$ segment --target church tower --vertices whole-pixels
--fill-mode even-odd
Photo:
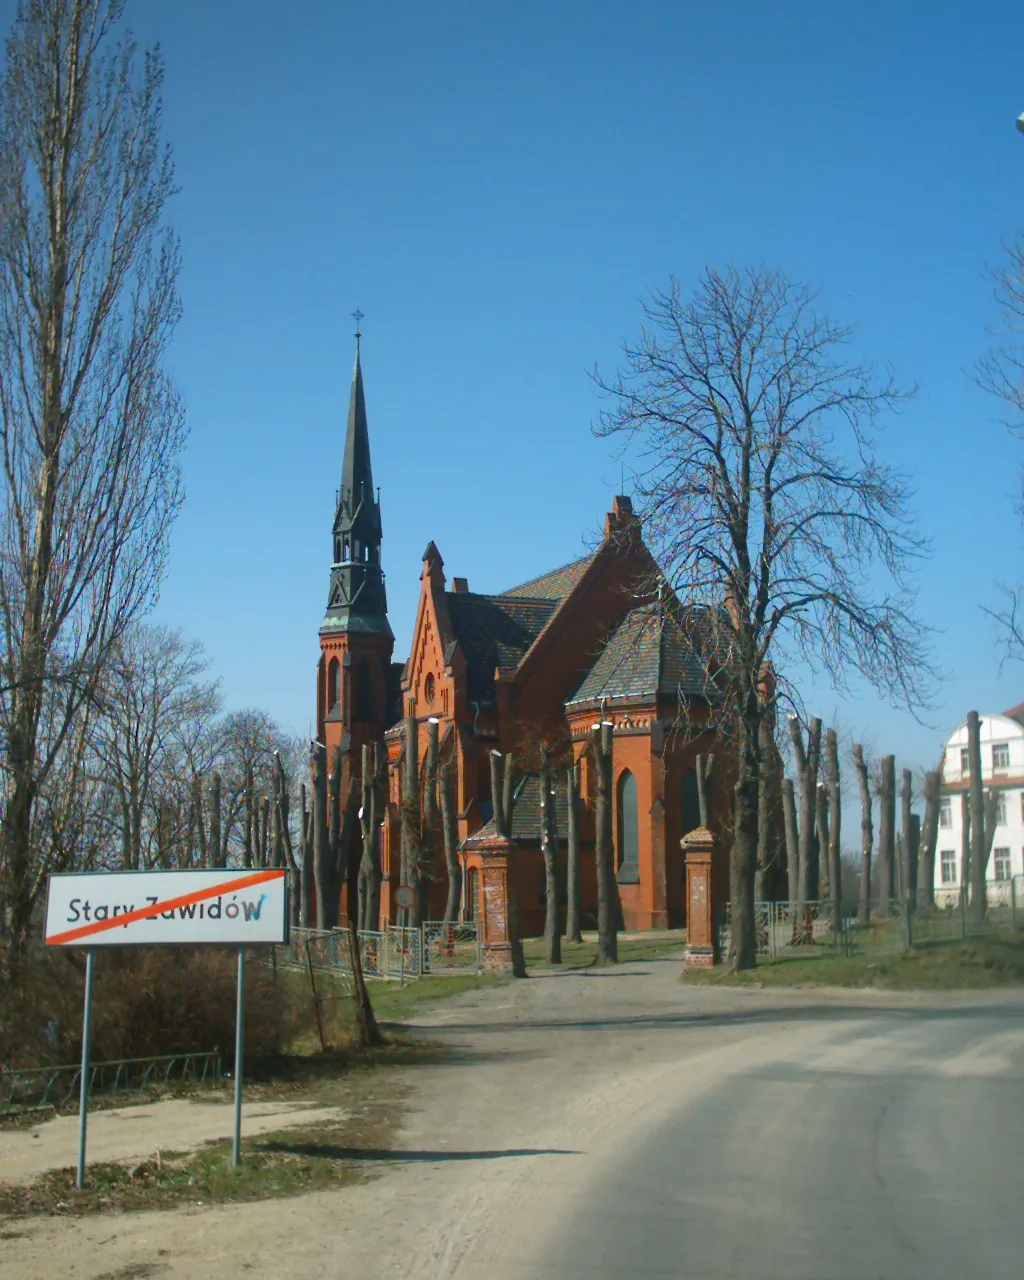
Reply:
[[[390,671],[394,639],[388,620],[384,577],[381,564],[382,528],[379,497],[373,486],[363,380],[360,361],[360,333],[357,327],[355,364],[352,380],[342,472],[332,528],[332,562],[327,610],[319,632],[321,654],[318,669],[317,723],[319,740],[327,745],[329,768],[333,763],[336,747],[343,751],[346,776],[359,775],[362,744],[382,741],[388,714]]]

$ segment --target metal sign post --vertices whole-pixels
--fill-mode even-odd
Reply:
[[[64,874],[49,876],[44,932],[45,945],[86,947],[86,970],[82,1046],[77,1189],[84,1185],[90,1066],[95,947],[132,945],[231,945],[238,948],[233,1165],[240,1164],[241,1112],[244,1045],[245,946],[272,946],[288,942],[288,873],[282,868],[235,871],[220,868],[195,870]]]
[[[79,1145],[76,1178],[76,1188],[81,1190],[84,1184],[88,1105],[90,1086],[90,1062],[92,1019],[92,1002],[94,982],[95,952],[93,948],[89,948],[86,953],[86,967],[81,1062],[79,1133]]]
[[[234,1101],[233,1166],[237,1168],[240,1164],[242,1085],[244,1050],[244,1001],[245,979],[245,950],[240,947],[238,951],[238,969],[237,988]]]

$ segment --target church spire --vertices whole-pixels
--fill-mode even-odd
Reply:
[[[357,310],[356,353],[350,396],[341,482],[332,532],[333,562],[327,614],[321,631],[359,631],[390,634],[381,559],[382,530],[379,501],[373,487],[366,408],[360,357],[360,322],[363,314]]]
[[[361,321],[363,314],[358,308],[352,315],[357,321],[355,361],[351,387],[340,497],[342,502],[347,501],[354,513],[364,498],[373,499],[373,485],[365,401],[360,357]]]

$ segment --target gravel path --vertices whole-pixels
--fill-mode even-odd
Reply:
[[[652,960],[608,970],[546,975],[457,997],[419,1015],[415,1028],[452,1046],[452,1060],[406,1073],[415,1093],[394,1153],[367,1153],[384,1175],[366,1183],[286,1200],[96,1218],[10,1223],[0,1243],[0,1268],[5,1280],[56,1276],[106,1280],[157,1277],[375,1280],[379,1277],[540,1278],[564,1244],[565,1223],[576,1220],[594,1188],[608,1188],[617,1170],[660,1132],[686,1133],[682,1116],[710,1115],[721,1090],[742,1078],[761,1079],[792,1070],[794,1063],[827,1063],[837,1047],[873,1039],[898,1061],[902,1027],[943,1010],[1004,1010],[1012,1029],[1021,1026],[1024,994],[1017,992],[924,995],[859,992],[729,990],[681,984],[679,960]],[[1015,1053],[949,1044],[938,1064],[952,1081],[1014,1070]],[[743,1143],[719,1110],[723,1141]],[[591,1258],[589,1274],[628,1275],[632,1271],[598,1266]],[[706,1279],[701,1271],[669,1269],[654,1273]]]

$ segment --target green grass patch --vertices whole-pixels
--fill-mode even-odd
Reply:
[[[1024,985],[1024,935],[1005,933],[975,937],[920,941],[908,955],[886,954],[874,949],[850,957],[818,952],[813,948],[772,959],[759,957],[756,969],[731,975],[724,967],[683,973],[683,982],[733,986],[832,986],[905,990],[941,990],[974,989]]]
[[[582,943],[569,943],[562,939],[562,964],[549,966],[546,960],[546,945],[544,938],[533,938],[524,940],[524,951],[528,970],[551,969],[556,971],[589,967],[596,963],[597,931],[584,933]],[[620,963],[654,959],[681,952],[685,945],[685,930],[672,930],[618,936],[618,957]]]
[[[410,1046],[399,1044],[377,1052],[377,1059],[355,1068],[339,1060],[319,1059],[279,1067],[279,1074],[245,1091],[258,1097],[290,1090],[308,1099],[339,1107],[337,1124],[292,1128],[243,1139],[241,1167],[233,1168],[231,1142],[219,1141],[190,1152],[162,1151],[151,1158],[133,1163],[87,1165],[85,1188],[77,1192],[73,1168],[51,1171],[27,1185],[0,1184],[0,1220],[44,1213],[58,1216],[156,1209],[279,1198],[359,1181],[373,1175],[390,1150],[402,1116],[407,1087],[371,1067],[406,1062]]]

